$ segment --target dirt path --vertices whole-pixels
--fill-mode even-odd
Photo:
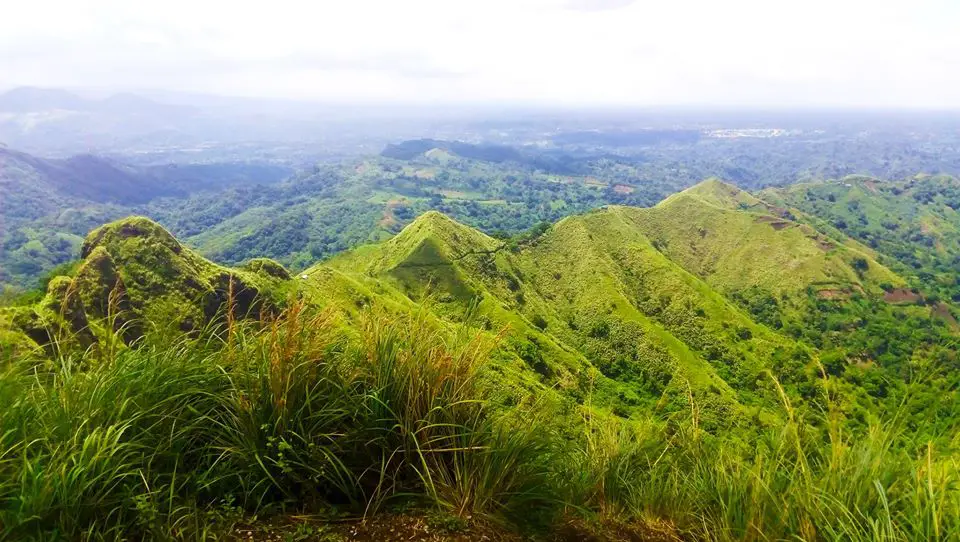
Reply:
[[[525,536],[497,525],[478,522],[469,522],[452,518],[432,518],[415,515],[383,515],[364,522],[322,523],[304,519],[288,518],[278,521],[258,523],[235,528],[231,541],[270,542],[276,541],[291,542],[410,542],[522,542],[526,541],[559,542],[678,542],[682,540],[669,525],[602,523],[588,523],[582,520],[572,520],[561,525],[552,532]]]

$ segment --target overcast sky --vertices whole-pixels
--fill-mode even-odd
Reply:
[[[136,0],[4,0],[0,25],[0,89],[22,85],[114,89],[163,89],[241,96],[405,102],[502,102],[568,105],[652,105],[675,104],[777,106],[853,106],[960,107],[960,0],[352,0],[268,1],[172,0],[143,2]]]

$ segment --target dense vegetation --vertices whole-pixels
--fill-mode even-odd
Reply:
[[[244,186],[239,181],[251,178],[266,181],[273,178],[258,165],[234,171],[225,164],[217,167],[222,180],[233,171],[234,185],[219,191],[208,185],[196,185],[188,198],[141,191],[147,203],[127,198],[121,193],[102,201],[78,201],[46,188],[20,173],[15,176],[22,181],[9,188],[23,203],[2,211],[10,223],[0,255],[0,282],[23,288],[33,286],[38,275],[75,258],[83,235],[98,224],[131,214],[141,214],[156,219],[212,259],[226,263],[238,263],[255,256],[271,257],[298,269],[361,243],[385,239],[427,209],[439,210],[491,233],[515,234],[542,221],[552,221],[608,203],[651,205],[680,187],[669,183],[626,184],[634,168],[626,162],[604,161],[579,165],[580,174],[561,174],[542,169],[542,164],[506,163],[464,158],[438,150],[408,161],[377,157],[321,166],[298,174],[284,184]],[[158,168],[169,191],[179,189],[172,176],[181,169]],[[18,209],[32,209],[30,216],[14,216]],[[479,151],[474,153],[487,160],[493,157]]]
[[[0,254],[0,287],[11,286],[21,289],[35,287],[38,277],[65,263],[75,259],[84,235],[94,227],[161,199],[181,201],[192,194],[217,192],[229,186],[234,188],[255,183],[271,184],[285,178],[290,172],[289,168],[269,164],[239,163],[204,164],[134,167],[99,157],[84,155],[54,160],[40,158],[0,147]]]
[[[363,242],[383,240],[427,210],[437,210],[495,236],[515,235],[543,221],[550,222],[606,204],[652,206],[670,194],[715,175],[748,190],[862,174],[900,181],[911,178],[918,172],[960,174],[954,119],[948,117],[844,115],[668,114],[650,116],[626,113],[580,121],[548,115],[522,121],[454,122],[455,131],[501,142],[480,144],[434,139],[411,140],[387,146],[379,158],[367,155],[383,144],[367,141],[361,150],[332,162],[321,162],[278,184],[271,184],[290,169],[249,161],[258,159],[300,168],[320,159],[321,149],[347,142],[346,133],[315,146],[314,155],[302,153],[303,144],[250,143],[228,152],[212,144],[163,147],[179,159],[197,163],[163,166],[151,161],[165,153],[126,155],[123,159],[150,164],[135,167],[86,155],[64,160],[42,160],[12,151],[0,151],[0,216],[6,221],[0,244],[0,283],[18,291],[36,286],[38,276],[75,258],[83,234],[102,223],[132,214],[150,216],[208,257],[224,263],[238,263],[252,257],[269,256],[297,270]],[[62,106],[70,110],[77,98],[41,95],[40,102],[67,100]]]
[[[960,183],[954,177],[919,175],[908,180],[897,182],[884,182],[868,177],[849,177],[839,181],[797,185],[767,192],[766,196],[796,208],[877,250],[904,274],[915,278],[913,286],[926,292],[928,301],[960,300],[960,285],[956,278],[956,270],[960,260],[960,247],[958,243],[960,228]]]
[[[290,526],[308,519],[332,537],[343,535],[335,521],[395,513],[420,514],[453,531],[486,525],[505,538],[517,533],[544,538],[657,536],[713,540],[951,540],[960,536],[958,358],[950,304],[930,291],[910,298],[913,275],[898,259],[842,234],[842,230],[767,193],[761,199],[719,181],[706,181],[648,208],[609,206],[506,238],[492,237],[436,212],[423,213],[389,240],[358,247],[293,275],[278,263],[261,257],[234,269],[208,262],[149,219],[130,218],[102,226],[85,237],[79,263],[60,270],[41,297],[24,297],[0,312],[0,340],[6,355],[0,391],[0,526],[17,538],[221,538],[274,521]],[[380,170],[372,179],[392,178],[392,190],[436,190],[406,174],[390,177]],[[572,178],[557,188],[590,194],[595,189]],[[460,160],[432,150],[424,160]],[[357,181],[332,184],[367,190]]]

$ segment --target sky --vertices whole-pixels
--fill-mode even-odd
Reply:
[[[225,95],[305,100],[404,103],[460,103],[619,106],[691,105],[776,107],[781,106],[960,108],[960,0],[348,0],[272,1],[171,0],[149,2],[104,0],[5,0],[0,21],[0,89],[28,86],[122,90],[156,89]]]

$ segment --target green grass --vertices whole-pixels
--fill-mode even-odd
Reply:
[[[862,435],[846,435],[832,419],[804,420],[784,397],[782,421],[741,446],[709,434],[699,426],[695,399],[688,406],[690,414],[667,423],[625,421],[584,408],[579,422],[560,421],[548,403],[536,402],[504,409],[488,402],[480,376],[497,345],[471,326],[437,327],[422,315],[402,320],[373,310],[346,333],[330,311],[314,311],[297,304],[279,319],[255,325],[235,322],[191,338],[121,350],[95,367],[80,368],[78,359],[62,358],[47,367],[24,360],[7,365],[0,381],[0,523],[7,538],[115,540],[119,538],[208,539],[225,536],[239,519],[280,514],[369,515],[400,505],[543,532],[576,516],[595,522],[668,525],[671,532],[702,540],[951,540],[960,535],[960,468],[955,457],[929,444],[911,442],[896,418],[873,425]]]
[[[845,234],[883,255],[883,261],[911,279],[911,285],[943,299],[960,298],[960,287],[953,273],[960,250],[960,216],[956,209],[960,207],[960,190],[956,179],[946,176],[919,175],[914,178],[899,182],[883,181],[861,177],[849,177],[839,181],[800,184],[778,189],[766,189],[761,195],[784,206],[795,207],[805,220],[821,229]]]
[[[0,523],[5,534],[16,537],[114,538],[119,537],[206,537],[207,516],[234,509],[237,515],[311,509],[319,512],[333,505],[355,515],[371,514],[402,499],[476,518],[518,516],[523,507],[545,500],[546,470],[537,459],[548,441],[530,425],[522,430],[489,410],[476,386],[476,372],[490,350],[484,336],[464,330],[452,336],[421,321],[391,322],[381,315],[366,314],[354,337],[344,333],[329,311],[307,314],[297,305],[281,318],[255,330],[248,324],[232,323],[225,329],[210,328],[199,337],[156,343],[147,338],[141,348],[120,350],[93,368],[81,369],[78,359],[61,358],[51,368],[33,366],[26,360],[8,365],[0,383],[2,454],[0,458]]]

